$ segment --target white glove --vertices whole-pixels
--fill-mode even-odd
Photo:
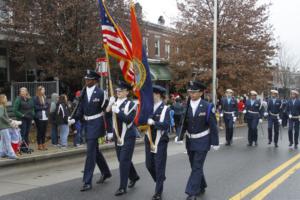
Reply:
[[[149,118],[147,122],[149,126],[150,125],[154,125],[155,123],[155,121],[153,119]]]
[[[120,110],[117,105],[113,105],[112,108],[112,112],[116,113],[117,115],[120,111]]]
[[[112,96],[111,98],[110,96],[109,103],[108,105],[111,106],[115,101],[116,100],[114,96]]]
[[[223,117],[223,113],[220,113],[220,117]]]
[[[282,123],[282,120],[280,119],[278,119],[279,125],[283,124]]]
[[[211,145],[211,148],[216,151],[220,149],[220,146],[218,145]]]
[[[177,135],[174,140],[175,143],[179,144],[183,144],[183,141],[181,139],[180,141]]]
[[[290,113],[289,116],[290,120],[292,117],[292,115]]]
[[[268,115],[268,113],[266,111],[264,114],[264,117],[267,117]]]
[[[243,110],[243,114],[246,114],[248,112],[245,110]]]
[[[112,140],[113,136],[113,133],[108,133],[107,136],[107,140]]]
[[[72,118],[68,117],[68,125],[70,126],[75,123],[75,119],[70,119]]]
[[[264,121],[261,119],[259,119],[259,123],[262,123]]]
[[[238,118],[234,117],[233,118],[233,122],[236,122],[236,119]]]

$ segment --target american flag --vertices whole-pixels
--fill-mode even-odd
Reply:
[[[134,83],[135,78],[134,73],[132,62],[131,63],[132,57],[132,47],[131,43],[122,30],[122,29],[115,24],[112,18],[109,14],[104,4],[103,0],[99,0],[100,10],[101,24],[103,40],[104,45],[108,54],[116,58],[119,62],[120,67],[125,80],[130,83]]]

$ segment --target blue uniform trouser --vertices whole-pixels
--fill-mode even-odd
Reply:
[[[191,167],[192,170],[189,178],[188,181],[185,192],[186,194],[194,196],[200,193],[201,189],[203,189],[207,187],[203,170],[203,168],[207,153],[207,151],[189,151],[188,149],[188,154]]]
[[[259,122],[259,118],[249,118],[247,119],[248,127],[248,140],[249,144],[252,144],[253,142],[257,142],[258,134],[258,132],[257,127]]]
[[[146,140],[145,143],[146,164],[146,168],[147,168],[154,181],[156,182],[155,193],[158,194],[162,194],[163,190],[163,184],[166,179],[165,173],[166,169],[167,153],[168,141],[160,141],[158,145],[157,153],[152,153],[150,149],[150,145],[148,140]]]
[[[297,119],[289,119],[289,127],[288,131],[289,139],[290,144],[293,144],[298,145],[299,131],[299,120]],[[293,133],[293,129],[294,131],[294,136]]]
[[[268,136],[269,142],[272,142],[272,134],[273,136],[272,131],[274,125],[274,143],[276,144],[278,143],[279,129],[279,124],[278,119],[277,117],[269,116],[268,121]]]
[[[233,117],[229,116],[231,117],[225,117],[224,115],[224,120],[226,131],[226,140],[229,144],[232,140],[233,136],[233,127],[234,123],[233,121]]]
[[[124,139],[124,143],[123,146],[117,146],[116,144],[116,149],[117,157],[119,162],[120,182],[120,189],[124,189],[126,190],[128,182],[128,179],[132,180],[136,180],[139,177],[136,171],[132,162],[132,155],[133,155],[136,138],[137,137],[130,137]]]
[[[84,171],[83,182],[86,184],[92,184],[92,180],[94,169],[96,164],[96,162],[98,166],[102,175],[109,176],[111,175],[111,173],[106,161],[103,155],[99,150],[99,148],[98,139],[89,139],[86,141],[87,145],[87,152],[85,166]]]

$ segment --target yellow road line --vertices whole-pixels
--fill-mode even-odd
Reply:
[[[255,190],[266,182],[286,168],[291,165],[299,159],[300,159],[300,153],[296,155],[289,160],[285,162],[278,167],[274,169],[270,172],[252,184],[244,189],[240,192],[229,199],[230,200],[240,200],[247,196],[247,195]]]
[[[262,200],[270,193],[281,184],[290,176],[296,172],[296,171],[300,169],[300,162],[297,164],[282,175],[269,185],[263,190],[254,197],[253,196],[252,200]]]

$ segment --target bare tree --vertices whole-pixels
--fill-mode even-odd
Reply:
[[[272,76],[269,68],[271,60],[275,53],[276,47],[273,42],[272,32],[272,28],[267,22],[269,16],[268,13],[269,4],[258,4],[258,0],[218,0],[218,55],[217,59],[218,65],[217,78],[218,76],[218,92],[222,94],[227,87],[232,88],[239,93],[245,93],[251,89],[261,91],[269,87],[268,82]],[[184,0],[177,4],[182,16],[177,22],[178,35],[175,37],[174,44],[179,50],[179,52],[174,51],[171,59],[176,82],[179,89],[186,81],[191,79],[192,72],[196,67],[201,73],[196,77],[210,84],[212,74],[211,70],[212,62],[213,0]],[[180,68],[177,63],[181,64]]]
[[[19,64],[19,69],[30,68],[39,68],[47,71],[48,75],[52,76],[56,76],[70,84],[80,84],[80,78],[86,69],[94,69],[96,58],[104,55],[102,43],[102,36],[100,30],[98,1],[92,0],[31,0],[22,1],[10,0],[6,0],[5,7],[1,9],[7,13],[11,13],[10,19],[13,23],[6,23],[6,29],[11,30],[10,34],[11,40],[18,38],[18,42],[10,44],[11,57]],[[118,24],[123,28],[125,27],[125,32],[129,33],[128,23],[129,21],[129,10],[128,1],[119,0],[106,1],[109,11]],[[37,62],[36,66],[28,66],[21,64],[32,58],[36,58]],[[119,69],[117,63],[114,69]]]
[[[296,87],[297,88],[299,87],[297,81],[297,77],[296,77],[292,75],[296,73],[300,70],[298,69],[300,62],[299,58],[298,58],[288,50],[284,44],[280,43],[278,44],[279,48],[278,49],[276,62],[276,67],[277,67],[274,72],[274,76],[273,81],[276,87],[282,88],[284,96],[288,96],[289,90]]]

